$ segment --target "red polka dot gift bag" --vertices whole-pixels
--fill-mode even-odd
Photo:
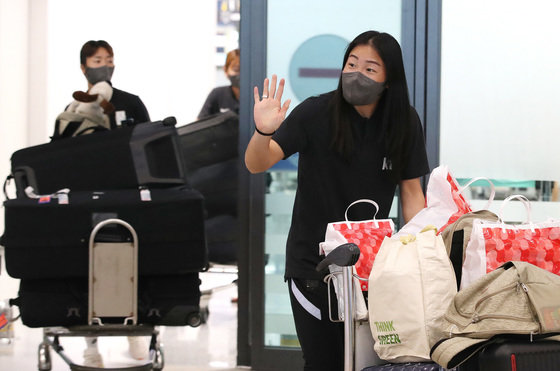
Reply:
[[[498,214],[499,220],[495,222],[480,220],[474,220],[470,239],[467,245],[462,271],[461,289],[466,287],[479,278],[492,271],[508,261],[525,261],[560,276],[560,220],[552,219],[542,222],[534,223],[531,219],[531,202],[523,195],[514,195],[505,199]],[[527,220],[521,224],[506,224],[503,220],[503,208],[512,200],[518,200],[522,202],[527,212]]]
[[[354,280],[356,307],[356,319],[360,319],[367,318],[367,309],[364,298],[361,291],[368,291],[368,280],[375,257],[385,237],[390,237],[394,231],[394,222],[390,219],[383,219],[379,220],[375,218],[379,208],[376,202],[368,199],[363,199],[352,202],[345,211],[345,221],[328,223],[325,235],[325,241],[320,243],[319,249],[319,253],[327,255],[338,246],[347,243],[353,243],[357,245],[360,250],[360,255],[359,259],[353,268],[355,276]],[[371,203],[375,208],[375,212],[371,220],[353,221],[348,220],[348,209],[359,203]],[[342,308],[343,300],[341,295],[338,294],[342,292],[342,276],[338,280],[335,272],[342,272],[341,268],[331,264],[329,267],[330,272],[334,273],[335,289],[338,299],[339,307]],[[365,279],[361,280],[356,277]]]

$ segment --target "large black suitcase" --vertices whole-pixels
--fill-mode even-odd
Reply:
[[[485,347],[478,353],[457,368],[457,371],[548,371],[560,369],[560,341],[546,340],[531,341],[527,339],[525,340],[511,340],[501,341],[489,345]]]
[[[238,246],[238,236],[239,226],[238,219],[231,215],[225,214],[212,217],[205,220],[205,224],[209,257],[210,262],[222,264],[234,264],[237,262]]]
[[[188,173],[200,168],[232,159],[238,157],[239,118],[235,112],[229,111],[222,113],[216,114],[183,126],[177,128],[180,140],[179,140],[186,168]]]
[[[10,302],[18,306],[23,324],[29,327],[74,326],[87,325],[88,307],[88,278],[74,278],[70,279],[21,279],[18,297]],[[200,312],[200,281],[197,273],[175,276],[160,276],[156,277],[140,276],[138,284],[138,324],[144,324],[174,326],[196,325],[198,316]],[[103,320],[108,323],[122,323],[124,318],[111,318]]]
[[[167,275],[201,271],[207,267],[208,261],[204,224],[204,197],[197,191],[184,186],[170,188],[143,190],[115,190],[103,192],[69,192],[68,204],[60,203],[60,198],[24,199],[17,198],[5,201],[5,230],[0,242],[5,248],[6,269],[11,277],[18,278],[41,278],[88,277],[88,259],[89,237],[94,226],[100,221],[111,218],[119,218],[130,224],[136,231],[138,238],[138,266],[140,275]],[[117,225],[103,228],[100,238],[119,242],[122,236],[130,237],[128,232],[119,230]]]
[[[164,121],[145,123],[130,127],[125,127],[114,130],[58,140],[53,142],[26,148],[14,152],[11,158],[11,170],[15,180],[18,198],[25,197],[25,187],[32,186],[36,194],[50,194],[67,187],[73,191],[88,190],[127,189],[143,186],[164,186],[185,184],[186,180],[185,171],[176,129],[172,123],[167,125]]]
[[[224,214],[237,215],[238,191],[238,169],[239,163],[237,157],[232,159],[199,168],[189,174],[189,179],[193,188],[201,192],[205,199],[205,205],[208,218]]]

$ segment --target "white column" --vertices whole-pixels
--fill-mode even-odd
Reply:
[[[41,144],[47,142],[49,137],[53,131],[55,118],[47,116],[47,86],[48,74],[47,65],[48,31],[47,27],[48,11],[48,0],[29,0],[29,8],[28,17],[29,21],[28,34],[28,73],[27,116],[28,131],[27,136],[27,144],[32,145]]]
[[[27,130],[28,58],[28,21],[29,5],[28,1],[8,0],[0,0],[0,179],[2,183],[10,171],[10,156],[16,150],[26,146],[27,140]],[[4,216],[3,211],[0,215],[0,234],[4,229]]]

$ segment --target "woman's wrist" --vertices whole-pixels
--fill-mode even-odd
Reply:
[[[275,134],[277,132],[275,131],[271,133],[267,133],[260,131],[256,125],[255,124],[255,129],[257,133],[263,136],[271,136]]]

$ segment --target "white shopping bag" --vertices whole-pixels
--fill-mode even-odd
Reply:
[[[385,238],[374,263],[369,280],[368,304],[370,326],[375,342],[374,349],[381,359],[394,363],[430,361],[430,348],[443,337],[442,326],[443,316],[457,291],[454,272],[446,251],[441,235],[436,235],[435,226],[414,236]]]
[[[494,197],[494,184],[487,178],[482,177],[472,178],[465,186],[460,187],[456,180],[452,175],[446,165],[441,165],[433,170],[430,175],[426,192],[426,207],[417,214],[404,226],[394,236],[404,236],[410,234],[414,235],[427,225],[434,225],[440,233],[449,225],[456,221],[461,216],[472,211],[471,206],[462,194],[464,190],[477,180],[485,180],[491,185],[491,192],[488,203],[485,207],[487,210]]]

